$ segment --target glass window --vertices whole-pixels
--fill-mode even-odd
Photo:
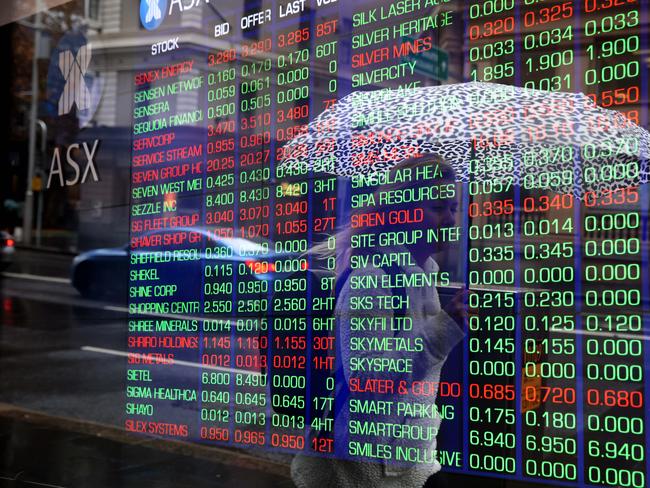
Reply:
[[[648,231],[648,18],[646,5],[632,0],[539,1],[489,0],[242,0],[37,0],[11,3],[0,16],[3,106],[0,178],[0,362],[2,479],[52,486],[227,486],[496,486],[647,486],[648,341],[650,290]]]

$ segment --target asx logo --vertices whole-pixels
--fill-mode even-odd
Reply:
[[[209,4],[211,0],[169,0],[169,9],[167,9],[168,0],[140,0],[140,19],[143,26],[148,30],[153,30],[159,27],[167,15],[172,15],[176,9],[181,13],[201,4],[202,2]]]
[[[58,106],[58,115],[64,115],[70,112],[75,103],[78,110],[87,110],[90,106],[90,94],[84,78],[92,56],[91,44],[87,44],[80,47],[76,54],[69,50],[66,50],[59,53],[59,68],[65,80],[64,89],[60,96]]]
[[[93,61],[93,54],[92,45],[87,40],[83,33],[72,31],[63,36],[51,56],[47,82],[48,94],[48,109],[53,115],[64,116],[74,113],[79,123],[79,127],[84,127],[92,118],[99,104],[103,84],[101,78],[90,69]]]
[[[167,0],[141,0],[140,5],[140,19],[143,26],[148,30],[153,30],[159,27],[163,21],[166,14]]]

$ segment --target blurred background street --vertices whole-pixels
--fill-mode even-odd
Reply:
[[[158,487],[205,486],[290,486],[287,458],[259,459],[236,451],[154,438],[125,432],[122,427],[123,421],[126,359],[125,355],[127,314],[124,304],[85,299],[71,286],[69,276],[73,255],[19,248],[10,267],[0,274],[2,285],[0,295],[3,325],[0,329],[0,480],[0,486],[154,486]],[[180,374],[199,374],[196,368],[177,365]]]
[[[115,413],[122,412],[125,357],[97,352],[86,349],[92,347],[122,352],[126,341],[126,311],[123,306],[85,299],[71,286],[69,278],[72,256],[19,249],[15,261],[2,275],[2,306],[4,326],[0,330],[0,400],[27,408],[59,415],[81,418],[114,425],[122,423]]]

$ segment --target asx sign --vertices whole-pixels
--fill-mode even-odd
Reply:
[[[160,26],[166,16],[173,14],[175,10],[182,12],[189,10],[203,3],[208,4],[211,0],[168,0],[144,0],[140,0],[140,19],[143,26],[148,30],[154,30]],[[169,9],[167,7],[169,2]]]
[[[66,136],[74,136],[76,131],[69,131],[68,121],[76,119],[78,129],[82,129],[92,120],[99,105],[103,84],[99,73],[93,70],[93,50],[84,33],[78,30],[73,30],[62,36],[51,56],[47,82],[47,102],[48,110],[53,117],[58,116],[63,124],[53,123]],[[98,182],[99,178],[96,163],[99,140],[89,142],[73,143],[66,146],[57,146],[53,151],[47,182],[48,189],[52,186],[72,186],[89,181]]]
[[[83,183],[89,178],[95,182],[100,181],[95,164],[95,158],[97,149],[99,145],[99,140],[94,140],[91,147],[85,141],[80,145],[75,143],[68,146],[65,150],[65,161],[69,168],[63,169],[61,161],[61,148],[55,148],[51,162],[46,188],[49,189],[53,181],[58,182],[58,186],[62,187],[67,186],[73,186],[79,183]],[[79,159],[82,148],[85,158],[85,163]]]
[[[66,34],[60,40],[51,57],[47,80],[48,102],[52,112],[59,116],[65,116],[74,112],[79,122],[79,127],[84,127],[93,118],[101,97],[102,80],[90,70],[93,57],[92,45],[87,40],[83,33],[74,31]]]

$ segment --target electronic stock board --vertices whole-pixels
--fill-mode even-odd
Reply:
[[[143,1],[139,14],[147,37],[133,75],[128,352],[126,429],[205,443],[398,465],[442,464],[443,470],[572,486],[646,486],[648,473],[645,392],[648,386],[648,303],[649,299],[647,155],[643,129],[648,123],[648,5],[632,0],[363,1],[315,0],[245,2],[236,8],[225,1]],[[423,126],[429,134],[457,132],[470,156],[460,162],[403,146]],[[510,101],[511,87],[522,88],[518,96],[547,96],[547,125],[534,124],[525,104]],[[471,97],[473,81],[498,84],[490,98]],[[373,93],[362,109],[344,101],[361,92]],[[432,87],[466,86],[437,100]],[[430,121],[448,103],[447,123],[433,127]],[[421,92],[425,109],[398,103]],[[586,121],[579,117],[599,106],[622,115],[604,111]],[[571,143],[572,135],[582,131],[596,136]],[[465,314],[456,306],[465,287]],[[620,136],[599,141],[599,131]],[[520,151],[509,150],[525,139]]]

